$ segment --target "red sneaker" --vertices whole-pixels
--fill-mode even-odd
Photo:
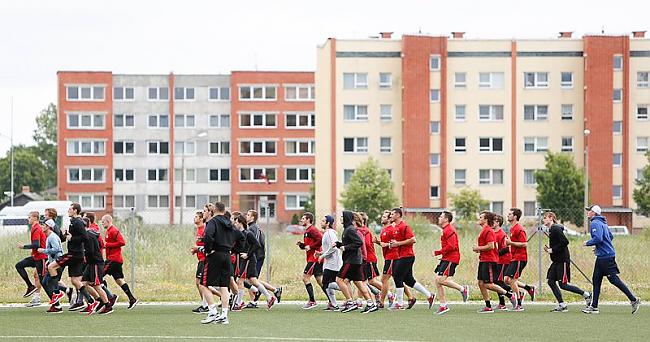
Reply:
[[[99,304],[99,301],[94,301],[94,302],[88,305],[86,309],[88,310],[88,311],[87,315],[90,316],[94,313],[96,308]]]
[[[442,315],[448,312],[449,311],[451,310],[447,307],[440,306],[438,310],[437,309],[437,314],[440,315]]]
[[[480,310],[477,311],[477,313],[482,314],[489,314],[494,313],[494,310],[492,308],[488,307],[485,307]]]
[[[102,309],[97,313],[101,315],[109,314],[113,312],[113,307],[110,305],[104,305]]]
[[[54,293],[52,296],[51,300],[49,302],[50,305],[53,305],[59,302],[65,295],[63,292],[59,291],[58,293]]]
[[[58,307],[58,309],[55,305],[51,305],[49,309],[45,312],[48,313],[60,313],[62,312],[62,308]]]
[[[275,303],[276,299],[275,295],[274,297],[273,295],[270,300],[269,300],[267,304],[269,311],[272,308]]]
[[[435,298],[435,294],[432,293],[427,299],[429,304],[429,308],[430,310],[434,302]]]
[[[408,300],[408,304],[407,309],[411,309],[415,304],[417,300],[414,296],[413,298]]]

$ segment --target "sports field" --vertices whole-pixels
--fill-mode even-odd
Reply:
[[[111,315],[86,317],[80,314],[66,311],[60,314],[48,315],[44,313],[46,307],[34,308],[0,308],[0,340],[11,341],[30,341],[34,340],[53,341],[90,340],[99,341],[113,340],[132,341],[226,339],[259,341],[270,340],[315,341],[338,341],[342,342],[361,341],[472,341],[480,340],[501,341],[507,340],[518,341],[593,341],[597,340],[646,341],[650,340],[650,311],[643,307],[634,315],[630,314],[630,305],[602,305],[600,315],[586,315],[579,312],[580,305],[571,305],[568,313],[550,313],[551,305],[528,305],[525,312],[498,312],[488,315],[474,313],[481,305],[476,303],[452,305],[452,311],[443,316],[437,316],[424,305],[417,305],[411,310],[395,312],[383,310],[371,314],[327,312],[322,311],[323,305],[309,311],[301,310],[297,304],[279,304],[270,312],[265,309],[250,309],[229,314],[230,325],[200,324],[203,315],[191,314],[189,305],[141,305],[130,311],[119,305]]]

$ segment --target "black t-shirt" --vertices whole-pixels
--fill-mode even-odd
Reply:
[[[552,250],[550,257],[553,262],[570,262],[570,255],[568,247],[569,242],[564,233],[564,227],[559,224],[553,224],[549,230],[549,246]]]
[[[87,235],[84,222],[80,217],[74,217],[70,219],[69,233],[72,235],[68,243],[68,253],[81,257],[83,257],[84,253],[84,245],[87,239]]]
[[[87,237],[86,241],[84,245],[85,249],[85,256],[87,264],[98,264],[103,262],[103,258],[102,256],[101,249],[99,241],[99,233],[91,230],[87,230]]]

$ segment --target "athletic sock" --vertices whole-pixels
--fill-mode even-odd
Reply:
[[[414,289],[423,294],[428,298],[431,297],[431,292],[426,289],[423,285],[418,282],[416,282],[413,287]]]
[[[251,285],[249,289],[253,292],[259,292],[259,290],[256,286],[252,285]],[[262,293],[264,293],[263,291]]]
[[[258,288],[258,291],[262,293],[267,300],[267,301],[271,299],[271,295],[265,287],[261,286],[262,287]]]
[[[404,289],[404,287],[400,287],[402,288],[396,288],[396,292],[397,302],[399,305],[403,305]]]
[[[504,295],[499,294],[498,296],[499,300],[499,304],[501,305],[505,305],[505,299]]]
[[[327,295],[330,302],[334,306],[338,306],[334,290],[328,287],[326,290]]]
[[[377,288],[372,285],[368,284],[368,287],[370,291],[373,295],[376,295],[380,293],[380,292]]]
[[[487,308],[491,308],[491,304],[490,300],[486,300],[485,303],[485,304]]]
[[[227,318],[228,310],[228,308],[222,308],[220,317]]]
[[[89,304],[94,302],[94,300],[90,295],[84,286],[83,288],[79,289],[79,294],[80,292],[81,296],[78,296],[79,300],[82,302],[85,297],[86,300]]]
[[[124,292],[128,297],[131,300],[135,299],[129,288],[129,287],[127,283],[124,283],[121,287]]]
[[[526,284],[522,287],[527,291],[529,291],[533,288],[527,284]]]
[[[101,285],[101,287],[109,298],[112,297],[113,297],[113,295],[106,285],[105,283]]]
[[[309,301],[311,302],[315,302],[313,287],[311,283],[309,283],[305,285],[309,297]]]
[[[209,315],[216,315],[217,313],[217,308],[216,304],[208,305]],[[222,311],[226,309],[222,308]]]
[[[239,305],[242,303],[243,299],[244,290],[243,289],[239,289],[237,293],[237,297],[235,302],[238,306]]]
[[[337,283],[333,282],[329,284],[327,288],[329,289],[336,290],[340,291],[340,288]]]

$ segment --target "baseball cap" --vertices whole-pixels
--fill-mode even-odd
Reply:
[[[334,218],[330,215],[326,215],[325,218],[326,221],[329,226],[333,226],[334,220]]]
[[[600,206],[596,205],[592,205],[588,207],[585,207],[585,210],[590,211],[592,211],[598,215],[602,215],[601,214],[602,211]]]
[[[55,223],[52,219],[47,219],[49,220],[45,221],[45,225],[46,225],[51,228],[54,228],[56,224]]]

